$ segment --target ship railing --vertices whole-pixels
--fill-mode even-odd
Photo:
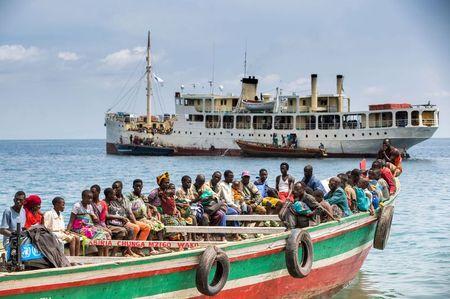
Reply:
[[[318,126],[319,129],[326,130],[336,130],[340,128],[340,124],[338,123],[319,123]]]
[[[435,120],[433,119],[422,119],[422,124],[425,126],[435,126],[436,124]],[[419,122],[418,120],[417,123]]]
[[[406,127],[408,125],[408,121],[405,119],[397,119],[396,122],[396,126],[399,127]]]
[[[264,123],[265,124],[259,123],[254,123],[253,126],[254,130],[255,129],[270,130],[272,127],[271,123],[266,124]]]
[[[291,123],[275,123],[274,128],[280,130],[292,130],[293,128],[293,124]]]
[[[384,121],[369,121],[369,128],[381,128],[392,127],[393,123],[393,121],[391,120],[388,120]]]
[[[299,130],[314,130],[315,128],[315,124],[297,124],[296,129]]]
[[[224,122],[223,124],[223,128],[226,129],[233,129],[233,123],[231,122],[227,123],[229,122]]]
[[[236,123],[236,129],[250,129],[251,127],[251,123]]]
[[[220,122],[206,122],[205,125],[206,128],[220,128]]]

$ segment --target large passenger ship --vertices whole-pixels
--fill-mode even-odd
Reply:
[[[277,141],[280,146],[290,146],[282,141],[296,139],[296,145],[305,148],[325,148],[329,157],[364,156],[372,156],[376,154],[383,139],[389,138],[394,146],[404,151],[417,144],[431,137],[438,128],[439,109],[429,103],[424,105],[392,104],[370,105],[368,111],[351,111],[350,98],[344,94],[343,85],[344,79],[343,75],[336,75],[336,93],[320,94],[317,87],[317,74],[311,74],[311,91],[309,95],[283,94],[277,89],[277,94],[262,94],[257,91],[258,79],[253,76],[243,78],[241,94],[237,96],[208,93],[204,94],[183,93],[183,90],[175,92],[174,100],[176,109],[176,115],[152,116],[150,110],[152,90],[152,71],[149,39],[147,53],[147,115],[139,116],[124,112],[107,112],[105,117],[106,135],[106,149],[108,154],[137,154],[212,155],[240,155],[241,151],[235,140],[251,141],[263,144],[272,144]]]

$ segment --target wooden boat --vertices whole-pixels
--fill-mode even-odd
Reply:
[[[167,147],[151,146],[144,145],[124,144],[115,144],[116,148],[117,154],[122,155],[126,155],[143,156],[141,155],[150,156],[168,156],[173,155],[175,149]]]
[[[308,148],[300,147],[296,148],[284,147],[278,147],[271,144],[266,144],[262,143],[239,140],[235,140],[236,144],[241,148],[242,154],[246,156],[259,157],[285,157],[308,158],[322,158],[327,156],[325,149],[315,148]]]
[[[201,278],[209,279],[203,269],[216,269],[211,287],[216,293],[215,298],[279,298],[287,296],[298,298],[315,296],[345,286],[356,276],[372,246],[382,250],[386,245],[392,219],[394,201],[401,187],[398,183],[397,192],[377,210],[374,216],[366,212],[357,213],[337,221],[328,222],[308,228],[285,231],[281,227],[256,228],[267,234],[263,237],[216,245],[198,244],[208,246],[189,250],[137,259],[117,258],[91,258],[91,264],[73,267],[0,274],[0,296],[7,296],[11,298],[144,298],[184,298],[191,297],[202,298],[206,297]],[[301,278],[294,277],[292,260],[302,269]],[[217,263],[204,264],[212,252],[216,252]],[[220,229],[252,229],[243,227],[223,227]],[[294,238],[300,234],[306,237],[299,240]],[[195,232],[197,227],[185,227]],[[213,284],[225,281],[225,286]],[[223,261],[225,257],[229,262],[228,266]],[[172,227],[176,231],[183,227]],[[202,227],[204,231],[213,227]],[[309,264],[310,272],[305,270]]]

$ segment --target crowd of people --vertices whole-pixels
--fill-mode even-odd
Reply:
[[[157,187],[147,195],[143,193],[145,183],[140,179],[134,179],[130,193],[124,194],[122,181],[116,181],[109,187],[103,189],[96,184],[81,192],[80,200],[71,207],[70,217],[66,223],[63,214],[65,207],[64,197],[55,197],[52,201],[53,209],[41,213],[41,198],[37,195],[26,196],[25,192],[19,190],[14,197],[14,205],[4,210],[0,230],[5,245],[19,222],[25,230],[36,225],[42,225],[52,232],[61,243],[69,245],[70,255],[80,255],[81,246],[93,239],[102,240],[180,240],[184,234],[166,232],[165,226],[239,226],[244,224],[237,221],[227,221],[227,215],[256,214],[278,214],[288,228],[305,227],[351,215],[363,211],[373,213],[378,206],[396,192],[395,177],[401,174],[401,159],[396,158],[397,152],[386,139],[379,154],[379,158],[373,162],[370,169],[363,167],[346,172],[330,178],[326,184],[314,176],[312,165],[304,166],[302,180],[296,180],[289,172],[289,163],[283,162],[280,166],[280,173],[275,180],[275,186],[269,186],[268,181],[269,172],[265,169],[260,169],[258,178],[252,181],[250,172],[243,171],[238,180],[231,170],[213,172],[209,180],[202,174],[198,174],[193,180],[189,175],[182,176],[179,188],[171,181],[170,173],[164,172],[156,178]],[[122,256],[144,256],[140,248],[124,248],[97,246],[99,256],[116,255],[120,249]],[[228,236],[218,234],[217,237],[224,241],[228,239],[239,240],[248,236],[235,234]],[[165,248],[151,248],[147,254],[158,254],[171,251]],[[277,226],[275,221],[258,223],[258,225]],[[198,240],[204,236],[194,234],[194,238]]]

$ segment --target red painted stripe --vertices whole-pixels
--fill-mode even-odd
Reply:
[[[93,285],[103,283],[114,282],[131,279],[154,276],[154,275],[165,274],[184,271],[192,269],[196,267],[196,265],[192,265],[188,266],[184,266],[166,269],[155,270],[115,275],[110,275],[97,278],[93,278],[88,280],[83,280],[35,286],[9,289],[5,290],[0,290],[0,296],[4,296],[18,294],[32,293],[63,288]],[[281,252],[284,248],[281,247],[263,251],[231,258],[230,261],[240,261]],[[350,231],[355,230],[361,227],[369,224],[377,220],[375,219],[369,222],[366,222],[356,227],[347,229],[312,240],[314,243],[334,237],[338,236]]]
[[[347,259],[331,265],[317,269],[313,269],[307,277],[300,279],[294,278],[289,275],[262,282],[231,289],[222,290],[219,294],[214,297],[219,299],[240,298],[244,299],[279,298],[283,297],[294,298],[300,298],[309,297],[320,294],[344,285],[351,281],[355,277],[362,265],[370,250],[370,247],[360,253]],[[197,298],[210,298],[206,296],[194,297]]]

